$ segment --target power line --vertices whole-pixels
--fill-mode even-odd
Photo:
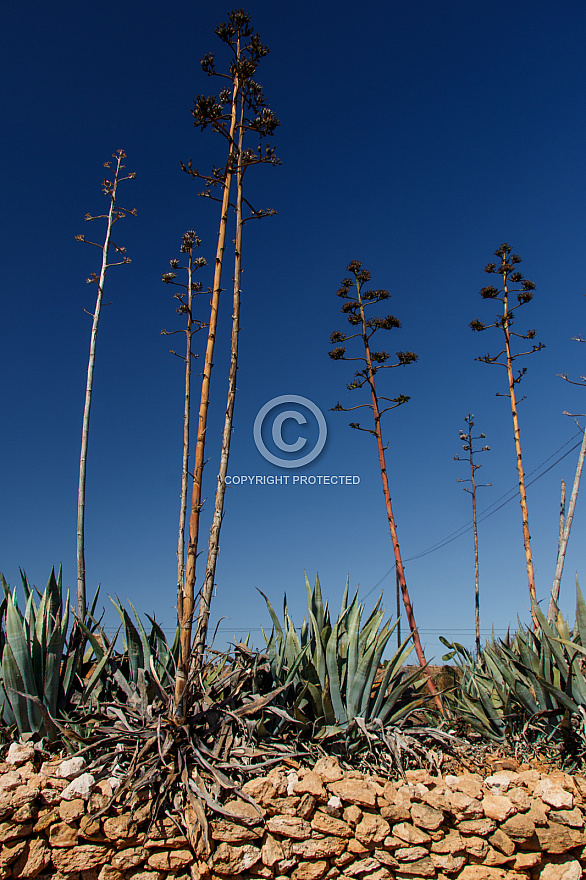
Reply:
[[[470,521],[426,550],[407,558],[404,562],[414,561],[439,550],[461,537],[473,528],[473,520]],[[478,517],[478,521],[484,521],[516,498],[519,493],[519,487],[515,486],[490,505],[482,510]],[[581,439],[554,462],[548,468],[528,482],[527,486],[531,485],[544,476],[572,452],[581,445]],[[534,474],[538,471],[578,436],[583,437],[584,432],[580,431],[531,471],[527,476]],[[394,564],[364,596],[363,601],[396,569]]]

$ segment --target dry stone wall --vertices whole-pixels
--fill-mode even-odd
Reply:
[[[496,771],[485,777],[475,773],[434,777],[424,770],[408,771],[406,782],[341,769],[335,758],[322,758],[312,769],[284,765],[246,783],[242,790],[258,804],[262,818],[251,802],[237,798],[225,805],[230,817],[209,817],[210,852],[206,848],[195,813],[187,812],[188,833],[168,817],[149,829],[149,802],[138,804],[133,812],[103,812],[117,780],[95,780],[79,760],[54,759],[39,765],[31,745],[12,745],[0,770],[0,879],[79,880],[224,880],[237,876],[250,880],[335,880],[342,877],[351,880],[525,880],[580,880],[586,865],[586,781],[583,776],[525,768]]]

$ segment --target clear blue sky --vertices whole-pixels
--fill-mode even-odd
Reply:
[[[372,271],[373,285],[391,290],[390,310],[403,322],[379,347],[417,351],[419,363],[381,376],[381,392],[411,395],[411,402],[385,417],[389,476],[408,582],[428,656],[440,657],[439,633],[473,645],[473,548],[471,532],[422,557],[470,520],[471,506],[456,478],[467,476],[457,433],[471,411],[493,450],[482,457],[480,509],[490,506],[516,485],[514,446],[503,372],[473,360],[500,345],[496,331],[474,334],[467,325],[476,317],[489,322],[495,311],[477,293],[488,281],[483,269],[500,243],[507,240],[524,259],[520,270],[537,285],[534,301],[520,312],[519,329],[533,327],[547,348],[527,359],[520,418],[527,473],[571,448],[577,428],[562,412],[586,412],[586,392],[555,377],[584,373],[586,348],[570,339],[586,332],[584,42],[586,11],[583,2],[424,0],[354,3],[345,0],[289,3],[254,0],[245,6],[271,53],[256,74],[281,124],[273,141],[283,166],[250,170],[248,196],[279,215],[245,228],[241,353],[231,474],[283,474],[259,455],[251,433],[256,413],[272,397],[292,393],[310,398],[325,413],[329,439],[320,457],[299,472],[305,475],[358,474],[359,486],[240,486],[228,491],[213,611],[223,641],[250,631],[257,646],[269,621],[258,587],[280,608],[284,591],[297,624],[306,610],[303,574],[319,572],[324,592],[337,610],[347,574],[370,604],[384,588],[386,608],[395,609],[393,561],[373,439],[349,428],[347,415],[328,411],[338,402],[354,401],[345,390],[352,366],[328,360],[329,334],[345,326],[335,294],[352,258]],[[186,229],[196,229],[210,264],[216,251],[217,211],[178,166],[190,158],[203,170],[223,160],[223,142],[194,128],[189,110],[196,95],[216,88],[200,70],[199,59],[210,50],[224,56],[214,30],[231,7],[228,3],[149,2],[54,3],[19,0],[4,11],[2,120],[3,208],[0,372],[2,397],[0,570],[14,585],[20,565],[42,587],[53,564],[63,563],[65,583],[75,590],[76,503],[81,420],[94,289],[84,279],[99,268],[97,251],[74,241],[75,233],[89,233],[83,216],[103,211],[102,164],[121,146],[136,177],[119,191],[122,204],[138,208],[138,217],[119,224],[116,235],[134,262],[109,273],[99,335],[88,463],[86,542],[88,586],[129,600],[173,630],[182,430],[183,374],[161,329],[181,327],[169,289],[160,280]],[[519,504],[515,498],[480,525],[481,617],[485,634],[528,619],[528,598]],[[555,569],[560,481],[573,479],[577,449],[528,488],[538,598],[547,597]],[[209,528],[226,389],[226,357],[232,306],[225,295],[213,379],[203,535]],[[586,581],[584,498],[579,498],[562,586],[562,607],[573,616],[575,572]],[[222,280],[230,289],[231,267]]]

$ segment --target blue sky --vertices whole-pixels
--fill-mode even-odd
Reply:
[[[381,376],[381,392],[411,395],[409,404],[387,415],[384,426],[392,496],[415,614],[429,656],[441,657],[440,634],[472,646],[474,565],[471,531],[426,555],[469,521],[472,507],[456,478],[466,476],[458,433],[470,411],[492,450],[481,458],[481,511],[516,486],[514,445],[503,373],[473,360],[500,347],[496,331],[474,334],[467,326],[474,317],[490,322],[494,309],[477,294],[487,282],[483,269],[500,243],[507,240],[524,260],[520,270],[538,285],[533,302],[520,312],[519,329],[534,327],[547,348],[527,359],[520,416],[526,472],[553,467],[527,489],[538,598],[547,597],[555,569],[560,481],[572,482],[578,450],[556,463],[576,442],[576,425],[561,413],[586,411],[586,391],[557,379],[558,373],[583,374],[586,349],[571,338],[586,333],[585,234],[584,4],[580,2],[423,0],[363,3],[252,2],[245,7],[271,52],[256,74],[281,124],[273,140],[283,166],[250,170],[248,196],[279,214],[245,229],[241,350],[231,475],[285,474],[260,456],[251,433],[256,415],[265,402],[284,394],[304,395],[323,411],[329,431],[325,449],[300,475],[357,474],[359,485],[236,486],[228,491],[212,617],[221,642],[250,633],[258,646],[269,619],[258,587],[280,608],[284,592],[299,625],[305,611],[304,569],[338,608],[347,575],[370,605],[382,588],[388,610],[395,604],[392,552],[373,439],[348,427],[349,417],[330,408],[356,400],[345,391],[352,365],[328,360],[329,335],[345,325],[335,293],[353,258],[371,270],[373,286],[391,290],[390,311],[403,322],[379,347],[417,351],[419,363]],[[181,159],[204,169],[222,161],[223,142],[194,128],[190,112],[194,97],[216,87],[200,70],[199,59],[210,50],[224,56],[214,30],[232,7],[217,3],[105,1],[99,4],[20,2],[6,9],[2,73],[4,231],[2,236],[1,363],[2,415],[0,570],[14,585],[20,565],[42,587],[53,564],[63,563],[65,583],[75,590],[76,499],[82,410],[94,290],[84,279],[99,268],[96,251],[74,241],[75,233],[88,233],[83,216],[103,211],[102,164],[120,146],[137,178],[120,188],[120,202],[139,211],[116,229],[133,263],[109,272],[99,334],[88,462],[86,557],[89,590],[102,583],[102,597],[117,594],[173,629],[182,430],[183,369],[160,330],[181,327],[170,292],[160,279],[189,227],[202,238],[200,253],[213,263],[217,232],[216,205],[197,198],[198,186],[179,170]],[[515,498],[480,524],[481,623],[486,634],[530,618],[519,505]],[[209,529],[224,407],[231,310],[228,293],[223,300],[212,388],[203,534]],[[579,497],[562,585],[562,609],[573,616],[575,572],[586,581],[584,499]],[[230,289],[229,264],[222,281]]]

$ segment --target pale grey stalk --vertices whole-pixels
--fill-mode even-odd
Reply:
[[[114,223],[128,212],[124,209],[116,209],[116,198],[117,186],[121,179],[132,179],[136,175],[132,174],[120,179],[120,172],[124,166],[121,163],[126,154],[120,149],[113,156],[116,160],[113,184],[104,180],[104,192],[110,196],[110,206],[107,218],[107,229],[103,245],[96,245],[102,249],[102,263],[99,278],[95,275],[87,281],[95,281],[98,287],[98,293],[94,310],[88,364],[82,431],[78,492],[77,537],[77,580],[78,614],[80,619],[84,621],[86,614],[85,527],[86,472],[90,417],[97,336],[106,272],[111,265],[119,265],[120,263],[108,264],[108,255],[111,243],[111,236]],[[85,236],[76,236],[77,240],[86,241]],[[124,249],[114,246],[119,253],[124,253]],[[99,219],[87,215],[86,220]],[[124,258],[121,263],[130,262],[129,258]],[[105,166],[111,168],[109,161]]]
[[[567,515],[564,526],[563,535],[559,545],[557,564],[553,583],[548,611],[548,622],[553,622],[555,616],[558,611],[558,606],[560,587],[568,541],[577,498],[582,471],[586,454],[586,429],[583,436],[571,495]]]

